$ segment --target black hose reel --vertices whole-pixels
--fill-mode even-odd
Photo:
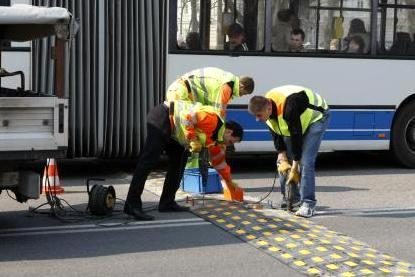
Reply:
[[[114,187],[112,186],[105,187],[105,186],[98,184],[94,184],[90,191],[89,186],[90,181],[103,181],[106,179],[92,178],[87,178],[88,205],[87,210],[91,211],[91,214],[99,216],[110,215],[114,208],[116,199],[116,195]]]

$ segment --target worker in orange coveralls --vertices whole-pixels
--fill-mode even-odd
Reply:
[[[230,167],[225,162],[225,147],[241,141],[243,136],[243,128],[237,123],[232,121],[225,123],[221,118],[218,111],[209,106],[204,106],[199,103],[193,103],[186,101],[174,101],[161,104],[150,111],[147,118],[147,138],[139,157],[139,160],[132,179],[123,212],[132,216],[137,220],[151,220],[155,218],[143,211],[141,197],[147,177],[151,171],[157,164],[162,152],[166,151],[169,162],[168,168],[158,208],[159,212],[176,212],[189,211],[188,207],[178,205],[175,201],[175,195],[179,187],[189,152],[198,152],[204,147],[208,148],[211,164],[217,170],[228,186],[237,187],[232,180]]]

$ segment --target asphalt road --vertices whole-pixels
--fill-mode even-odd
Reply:
[[[4,191],[0,196],[0,276],[56,276],[167,276],[302,276],[298,271],[210,223],[190,213],[179,214],[150,212],[157,217],[155,222],[134,222],[121,213],[122,205],[117,205],[113,217],[101,219],[82,216],[66,206],[67,212],[62,221],[45,213],[50,211],[46,206],[39,209],[43,214],[28,212],[29,207],[35,207],[45,202],[44,198],[24,204],[13,202]],[[320,155],[317,164],[317,184],[318,214],[310,222],[322,225],[333,231],[363,242],[400,260],[415,264],[415,237],[413,230],[415,219],[415,200],[414,170],[400,168],[388,155],[376,153],[337,153]],[[83,212],[86,206],[85,180],[89,177],[106,178],[105,183],[114,185],[119,198],[125,197],[135,162],[123,162],[88,160],[76,160],[60,162],[60,177],[66,192],[61,196],[77,210]],[[269,191],[274,180],[274,161],[273,157],[256,156],[231,159],[235,180],[245,188],[248,196],[256,198],[265,196]],[[152,207],[157,204],[158,196],[146,191],[144,197],[146,207]],[[270,204],[276,204],[281,196],[274,190],[266,200]],[[41,165],[34,164],[33,168],[41,171]],[[163,169],[165,165],[162,161],[159,168]]]

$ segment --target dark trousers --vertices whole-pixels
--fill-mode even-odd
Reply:
[[[159,205],[160,207],[167,206],[175,201],[175,195],[180,185],[188,155],[188,151],[176,141],[171,138],[171,129],[169,117],[169,111],[167,107],[162,104],[151,110],[148,115],[147,126],[147,137],[143,148],[140,153],[138,163],[132,179],[126,201],[130,205],[138,208],[142,208],[141,195],[144,189],[144,186],[148,176],[158,163],[161,154],[165,151],[168,157],[168,168]]]

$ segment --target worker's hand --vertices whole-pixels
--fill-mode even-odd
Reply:
[[[293,166],[290,171],[288,175],[286,183],[293,183],[298,184],[300,180],[301,175],[300,177],[299,167],[297,166]]]
[[[277,160],[277,170],[280,175],[281,176],[287,175],[291,168],[290,162],[289,164],[288,160],[284,159],[285,160]]]
[[[201,151],[202,147],[201,143],[197,140],[192,140],[189,145],[189,151],[193,153],[199,153]]]

